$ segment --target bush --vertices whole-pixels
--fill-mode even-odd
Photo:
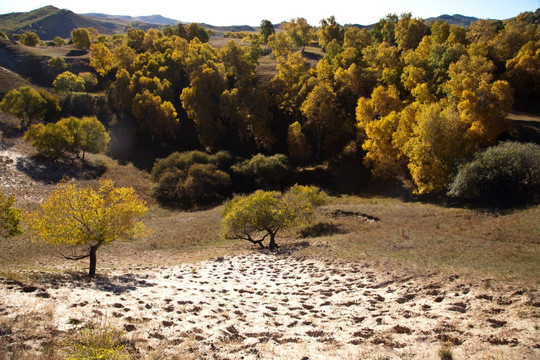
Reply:
[[[35,46],[40,43],[40,40],[38,36],[35,32],[31,32],[27,31],[21,36],[21,40],[20,40],[23,45],[30,46],[32,47]]]
[[[183,185],[183,192],[188,199],[195,204],[200,205],[206,205],[219,200],[223,199],[224,195],[231,184],[231,180],[229,175],[223,171],[217,169],[216,165],[210,164],[194,164],[189,168],[187,177]]]
[[[238,183],[244,191],[248,189],[280,190],[293,183],[294,179],[292,179],[294,174],[289,163],[288,157],[282,154],[278,154],[271,156],[267,156],[260,154],[256,154],[250,160],[246,160],[231,167],[231,169],[238,179]]]
[[[152,194],[162,203],[175,203],[185,207],[191,207],[199,205],[207,205],[222,199],[227,195],[231,184],[230,175],[225,171],[229,168],[232,158],[227,152],[219,152],[215,154],[209,154],[199,151],[192,151],[182,153],[176,152],[163,159],[159,159],[155,162],[152,172],[152,179],[157,182]]]
[[[540,146],[530,143],[504,142],[497,146],[491,147],[476,155],[472,161],[459,167],[457,174],[449,186],[448,195],[481,205],[496,207],[507,207],[533,201],[534,202],[540,200]]]

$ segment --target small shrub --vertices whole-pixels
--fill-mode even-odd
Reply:
[[[446,343],[442,344],[438,352],[438,355],[439,359],[444,360],[453,360],[453,354],[452,347],[450,343]]]
[[[470,162],[459,167],[457,174],[449,186],[448,195],[474,203],[497,207],[506,207],[532,201],[538,201],[540,197],[540,146],[532,143],[525,144],[514,142],[504,142],[497,146],[491,147],[480,153]]]
[[[129,354],[124,345],[122,339],[123,332],[107,322],[93,322],[88,324],[80,330],[77,337],[74,342],[66,346],[67,358],[71,360],[86,360],[95,359],[126,360],[130,358]]]

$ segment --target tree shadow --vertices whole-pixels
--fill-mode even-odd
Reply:
[[[36,182],[49,183],[57,183],[66,178],[73,178],[81,180],[89,180],[99,178],[106,170],[105,165],[98,164],[94,164],[84,161],[52,161],[44,159],[38,155],[30,157],[18,159],[16,166],[18,170],[26,174]]]
[[[102,275],[97,275],[93,278],[89,278],[87,273],[71,271],[60,273],[37,272],[31,273],[31,284],[26,284],[22,281],[5,279],[0,278],[0,281],[11,287],[16,288],[25,293],[34,293],[38,297],[48,298],[51,296],[46,289],[57,289],[67,287],[85,289],[92,288],[104,292],[108,292],[116,294],[121,294],[133,291],[139,288],[152,287],[156,284],[146,281],[147,275],[139,275],[128,273],[114,276]]]
[[[348,233],[337,224],[331,222],[327,222],[323,221],[324,222],[318,222],[314,224],[308,226],[300,230],[300,236],[303,238],[314,238],[319,237],[330,236],[336,234],[343,234]]]

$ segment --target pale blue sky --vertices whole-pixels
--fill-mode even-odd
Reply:
[[[305,17],[311,25],[317,25],[321,19],[334,15],[340,24],[353,23],[366,25],[374,23],[389,13],[411,12],[413,16],[425,18],[445,14],[458,14],[480,18],[507,19],[525,11],[534,11],[540,7],[540,0],[413,0],[409,1],[399,0],[313,0],[309,1],[279,0],[256,1],[250,0],[177,0],[173,1],[155,0],[142,1],[138,0],[87,0],[83,1],[63,0],[0,0],[0,14],[28,11],[47,5],[68,9],[77,13],[98,12],[117,15],[128,15],[135,16],[159,14],[174,19],[187,22],[202,22],[214,25],[258,25],[264,18],[276,23],[296,17]]]

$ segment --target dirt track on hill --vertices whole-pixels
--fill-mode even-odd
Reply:
[[[438,359],[437,353],[443,342],[451,342],[455,359],[536,359],[540,357],[540,290],[521,288],[493,288],[489,279],[474,282],[454,276],[434,273],[421,276],[381,270],[367,264],[293,257],[289,255],[262,252],[173,267],[137,268],[130,272],[113,272],[89,282],[84,276],[71,274],[33,273],[40,283],[32,286],[4,279],[0,281],[0,318],[23,317],[27,311],[53,312],[52,329],[58,336],[91,319],[110,322],[125,330],[143,355],[157,349],[163,355],[192,354],[194,358],[225,359]],[[4,339],[2,346],[9,351],[17,342],[25,342],[25,348],[42,349],[42,343],[33,339],[25,340],[22,330]]]

